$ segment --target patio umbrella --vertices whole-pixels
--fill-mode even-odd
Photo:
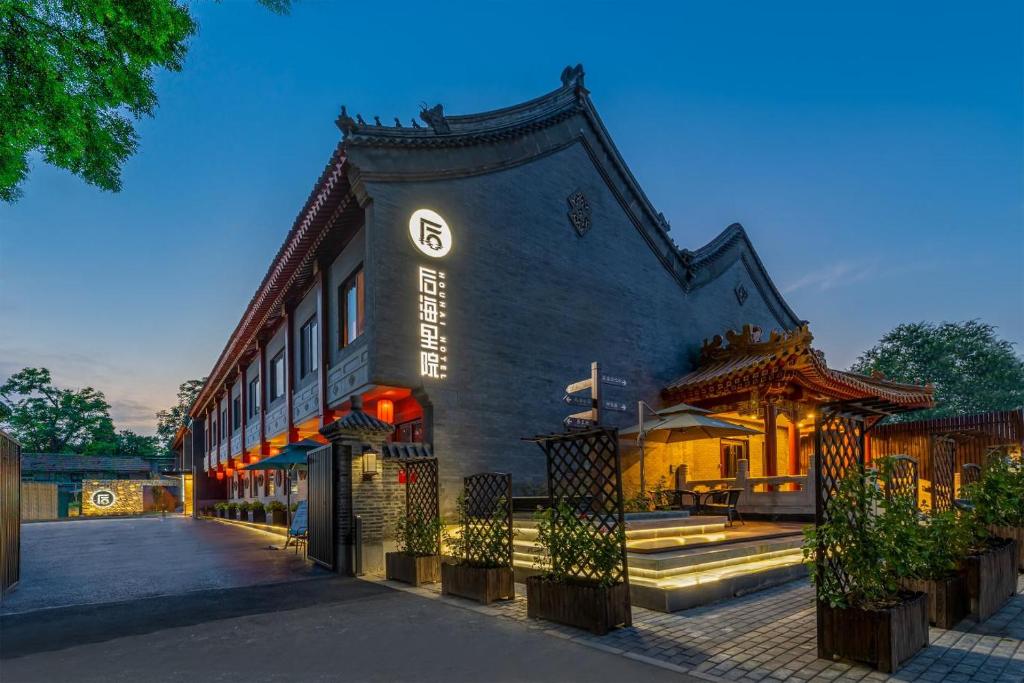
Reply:
[[[641,491],[645,485],[644,442],[672,443],[710,438],[717,438],[761,434],[761,431],[715,418],[710,416],[710,411],[686,404],[678,404],[655,412],[658,417],[618,432],[621,437],[635,436],[640,450],[640,469]]]
[[[307,466],[307,452],[325,445],[313,439],[305,439],[287,445],[275,456],[247,465],[241,469],[250,470],[260,470],[281,469],[285,471],[287,475],[286,495],[287,517],[289,528],[291,521],[290,494],[291,488],[291,474],[293,469]]]

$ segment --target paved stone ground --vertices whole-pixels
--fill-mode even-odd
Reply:
[[[41,522],[22,525],[21,580],[18,587],[0,601],[0,614],[10,614],[40,609],[120,601],[208,589],[226,588],[307,579],[327,574],[306,562],[301,555],[270,548],[281,545],[282,538],[266,532],[175,515],[149,517]]]
[[[544,622],[529,622],[548,633],[633,658],[657,662],[669,668],[715,681],[936,681],[984,683],[1024,683],[1024,579],[1023,575],[1018,582],[1018,594],[996,615],[981,625],[968,618],[954,630],[930,629],[930,645],[892,677],[856,664],[818,659],[816,655],[814,596],[812,587],[804,580],[699,608],[671,614],[633,608],[633,627],[618,629],[602,637]],[[514,601],[482,607],[459,599],[439,596],[439,586],[418,589],[402,588],[481,612],[527,622],[524,586],[516,586],[520,596]]]

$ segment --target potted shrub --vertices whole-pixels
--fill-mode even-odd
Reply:
[[[238,519],[239,511],[239,502],[232,501],[227,504],[226,510],[227,512],[227,518],[232,519]]]
[[[438,517],[414,514],[400,518],[396,528],[396,534],[399,548],[397,552],[386,553],[386,577],[390,580],[396,580],[416,586],[427,583],[437,583],[440,579],[440,542],[443,525]]]
[[[228,515],[228,503],[223,501],[216,503],[214,507],[218,516],[225,519]]]
[[[248,520],[253,523],[266,523],[266,513],[264,505],[261,501],[256,500],[249,502],[248,509]]]
[[[460,534],[449,541],[454,553],[455,563],[442,563],[441,568],[442,593],[472,599],[486,605],[496,600],[510,600],[515,598],[511,545],[513,531],[506,516],[506,501],[504,497],[498,499],[494,509],[489,516],[474,515],[468,508],[465,496],[459,496],[458,505]]]
[[[923,592],[907,590],[900,585],[920,564],[920,559],[914,556],[920,532],[916,509],[910,502],[885,501],[873,474],[856,467],[848,471],[828,504],[827,522],[818,527],[809,527],[805,532],[804,555],[817,560],[819,552],[829,553],[825,559],[841,564],[842,572],[834,572],[827,566],[812,569],[811,578],[817,589],[818,605],[818,656],[827,659],[838,657],[866,663],[889,674],[928,645],[928,596]]]
[[[963,497],[970,501],[977,523],[981,526],[993,537],[1014,540],[1016,548],[1016,568],[1024,573],[1024,463],[1014,461],[1006,453],[998,453],[990,457],[987,465],[979,481],[964,487]]]
[[[902,580],[902,586],[908,590],[926,592],[929,597],[929,622],[934,626],[945,629],[950,629],[970,612],[966,578],[962,567],[964,559],[968,554],[974,539],[970,520],[965,516],[950,510],[932,514],[920,528],[920,541],[913,553],[919,560],[918,566],[913,569],[910,578]]]
[[[593,533],[593,522],[588,515],[578,514],[563,500],[553,508],[537,511],[538,539],[542,551],[538,566],[544,572],[526,579],[528,616],[586,629],[601,636],[617,625],[631,622],[628,585],[617,578],[619,564],[622,559],[623,529],[610,533]],[[579,568],[582,563],[593,568],[595,576],[581,576]]]
[[[266,520],[270,523],[277,526],[287,526],[287,510],[285,505],[279,501],[275,500],[269,502],[266,506]]]

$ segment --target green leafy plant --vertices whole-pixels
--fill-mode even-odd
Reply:
[[[229,506],[227,502],[217,502],[214,506],[215,510],[222,511],[227,510]]]
[[[1024,526],[1024,465],[1004,454],[997,454],[990,458],[979,480],[965,486],[962,495],[970,501],[973,508],[973,514],[979,526]]]
[[[290,507],[290,511],[293,513],[297,511],[298,507],[298,502],[294,502],[296,503],[292,503]]]
[[[286,506],[281,502],[276,500],[272,500],[266,504],[265,508],[268,512],[281,511],[286,510]]]
[[[965,556],[969,554],[976,538],[972,521],[969,515],[950,510],[932,513],[928,518],[926,523],[920,526],[919,544],[916,552],[920,563],[913,569],[913,577],[928,580],[941,580],[956,572]]]
[[[488,514],[473,514],[464,495],[460,495],[457,502],[460,533],[449,539],[448,544],[460,564],[485,568],[510,567],[509,547],[510,536],[514,537],[514,530],[510,528],[505,514],[506,500],[503,496],[495,502],[495,508]]]
[[[609,532],[597,527],[592,517],[577,512],[565,501],[559,501],[555,507],[538,511],[535,516],[538,526],[538,540],[542,552],[539,560],[534,562],[537,567],[544,570],[548,578],[555,581],[592,581],[603,586],[610,586],[616,583],[625,532],[621,529]],[[583,574],[583,567],[589,567],[597,577]]]
[[[642,491],[636,491],[625,497],[624,502],[624,512],[634,513],[637,512],[646,512],[651,511],[654,507],[654,502],[653,498],[648,492]]]
[[[825,559],[841,563],[845,581],[827,567],[811,569],[811,581],[817,588],[819,598],[834,607],[882,608],[897,603],[901,579],[910,578],[923,563],[920,553],[920,518],[910,496],[899,496],[887,501],[878,485],[876,472],[854,467],[839,482],[838,488],[828,503],[828,520],[823,526],[806,528],[803,554],[809,560],[816,560],[820,551],[828,554]]]
[[[235,513],[240,507],[239,503],[235,502],[229,502],[227,505],[227,510],[231,513]]]
[[[416,514],[401,517],[396,524],[396,535],[399,551],[416,556],[429,556],[439,554],[444,527],[440,518]]]

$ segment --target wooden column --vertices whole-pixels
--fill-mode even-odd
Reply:
[[[293,314],[290,308],[286,307],[284,316],[285,322],[285,352],[286,386],[286,405],[287,417],[286,444],[297,440],[297,434],[295,433],[293,403],[294,379],[294,354],[293,331]]]
[[[317,316],[319,335],[319,361],[318,368],[320,423],[321,428],[334,420],[333,412],[328,407],[327,389],[329,348],[328,301],[328,291],[325,271],[322,264],[317,274],[318,289],[317,306]]]
[[[765,406],[764,428],[765,432],[765,447],[766,467],[765,476],[777,476],[777,409],[774,403],[768,402]]]
[[[225,430],[227,446],[227,453],[228,463],[231,464],[232,458],[232,449],[231,445],[233,433],[233,410],[232,387],[231,383],[225,382],[226,400],[226,421]]]
[[[795,414],[790,416],[788,427],[789,463],[789,475],[794,476],[799,474],[800,461],[799,446],[799,430]],[[795,483],[790,486],[790,490],[795,491],[799,489],[799,485]]]
[[[873,460],[871,446],[871,437],[869,432],[865,431],[864,436],[864,462],[865,466],[870,465]]]
[[[260,392],[259,403],[259,432],[260,454],[264,456],[269,454],[269,446],[266,441],[266,437],[265,422],[267,389],[265,380],[266,370],[266,350],[264,341],[262,339],[258,341],[258,359],[259,367],[258,372]]]
[[[246,447],[246,430],[248,422],[248,411],[247,407],[248,397],[248,386],[246,372],[244,365],[240,360],[238,368],[240,387],[240,445],[243,463],[248,463],[249,459]]]

